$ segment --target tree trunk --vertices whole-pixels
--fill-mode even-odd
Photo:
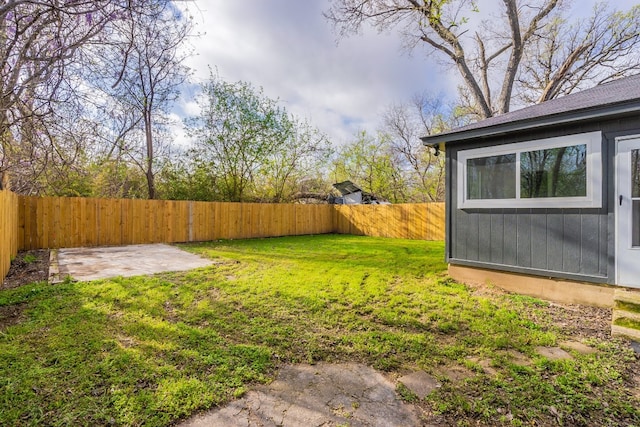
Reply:
[[[146,166],[146,171],[145,171],[148,189],[148,199],[156,199],[156,194],[153,170],[153,162],[154,158],[153,141],[151,118],[151,112],[148,108],[144,113],[145,136],[146,142],[147,153]]]
[[[3,171],[1,172],[0,173],[0,190],[9,190],[11,189],[10,184],[10,179],[9,174],[7,171]]]

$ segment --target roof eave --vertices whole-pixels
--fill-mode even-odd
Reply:
[[[601,118],[629,114],[635,112],[640,112],[640,100],[637,99],[632,102],[623,103],[612,105],[595,107],[528,119],[464,131],[433,135],[426,136],[421,138],[423,145],[427,146],[431,146],[454,142],[459,142],[477,138],[484,138],[494,136],[503,135],[502,134],[563,124],[574,123],[596,118]]]

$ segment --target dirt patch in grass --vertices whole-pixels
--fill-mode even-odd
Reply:
[[[10,326],[18,324],[24,319],[23,311],[26,305],[27,304],[17,304],[13,305],[5,306],[0,306],[0,332]]]
[[[454,404],[442,413],[425,417],[429,422],[447,426],[466,425],[513,425],[514,417],[507,405],[512,397],[536,399],[535,388],[564,386],[572,377],[563,370],[580,372],[580,382],[590,383],[588,387],[581,388],[575,384],[567,390],[567,395],[558,395],[558,399],[571,401],[570,393],[580,390],[581,404],[593,406],[589,411],[572,413],[577,404],[548,405],[545,410],[537,412],[529,421],[534,425],[560,425],[583,426],[632,425],[637,419],[637,413],[623,405],[611,409],[607,400],[615,395],[638,399],[640,390],[640,357],[629,352],[629,342],[611,336],[612,309],[574,304],[564,304],[537,300],[526,296],[512,294],[492,286],[470,286],[470,292],[475,296],[511,300],[522,318],[530,320],[544,331],[552,331],[559,339],[558,345],[576,350],[575,357],[580,360],[555,361],[548,357],[549,361],[541,362],[513,349],[501,353],[514,364],[513,368],[498,372],[494,369],[485,369],[492,364],[487,360],[476,357],[468,360],[481,366],[492,382],[501,383],[501,387],[493,390],[478,381],[480,385],[471,382],[468,387],[463,387],[453,378],[443,389],[443,394],[450,400],[459,399],[461,407],[489,398],[496,414],[484,420],[472,407],[457,411]],[[595,372],[598,365],[605,365],[612,360],[617,360],[607,369],[618,369],[622,376],[615,381],[603,382],[588,376]],[[508,389],[515,383],[528,376],[533,377],[539,374],[539,380],[533,381],[516,393],[502,394],[500,388]],[[603,396],[603,403],[599,409],[594,406],[599,404],[583,398],[591,393]],[[435,406],[422,403],[425,414]],[[604,399],[604,389],[608,389],[609,397]]]
[[[595,339],[606,340],[610,338],[612,311],[610,308],[595,307],[575,304],[565,304],[549,302],[539,307],[544,307],[544,311],[537,310],[528,310],[527,315],[531,320],[539,324],[548,324],[550,318],[552,324],[558,328],[564,333],[578,340],[585,339]],[[523,296],[517,296],[492,285],[469,285],[474,296],[499,297],[509,295],[515,296],[516,299],[530,299],[529,297]]]
[[[638,371],[634,371],[634,374],[630,382],[631,386],[631,391],[634,397],[639,398],[640,398],[640,374],[636,373]]]
[[[12,261],[10,269],[0,288],[2,290],[18,288],[31,283],[46,281],[48,279],[49,265],[49,250],[34,250],[30,251],[22,251],[17,254],[16,258]],[[23,313],[27,306],[26,302],[8,305],[0,306],[0,331],[5,330],[7,327],[21,323],[25,317]]]
[[[611,309],[578,305],[550,303],[546,310],[547,314],[553,319],[553,323],[561,329],[564,333],[578,339],[596,338],[602,340],[606,340],[610,338],[612,313]]]
[[[48,280],[49,266],[49,250],[32,250],[30,251],[22,251],[17,254],[16,258],[12,261],[10,269],[3,282],[2,289],[9,289],[16,288],[31,283],[44,281]]]

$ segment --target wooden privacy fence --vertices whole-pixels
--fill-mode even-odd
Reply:
[[[9,191],[0,191],[0,286],[9,269],[11,261],[16,255],[18,250],[18,196]]]
[[[236,239],[314,234],[335,233],[429,240],[444,240],[444,203],[384,205],[317,205],[240,203],[115,199],[18,196],[18,245],[19,249],[27,249],[117,245],[147,243],[204,241],[218,239]]]
[[[162,243],[204,241],[218,239],[236,239],[329,233],[333,231],[332,205],[305,205],[176,201],[156,200],[106,199],[46,197],[20,197],[19,199],[19,245],[21,249],[54,248],[88,246],[104,246],[149,243]]]
[[[30,249],[182,242],[333,233],[430,240],[444,240],[444,203],[385,205],[316,205],[237,203],[149,200],[79,198],[18,196],[8,191],[0,191],[0,278],[4,278],[11,260],[19,250]]]

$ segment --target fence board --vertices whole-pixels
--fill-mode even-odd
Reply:
[[[29,250],[33,247],[36,247],[36,242],[35,242],[37,230],[35,220],[35,215],[36,199],[31,199],[24,205],[25,211],[25,242]],[[27,235],[27,230],[31,231]]]
[[[24,215],[25,209],[24,202],[25,202],[23,198],[17,198],[18,212],[18,231],[17,229],[18,236],[18,248],[25,248],[25,232],[24,234],[25,226],[25,213]],[[5,203],[7,202],[2,202]]]
[[[166,232],[166,223],[167,217],[164,211],[165,206],[162,201],[149,201],[149,208],[152,213],[153,221],[149,230],[149,243],[157,243],[165,241],[169,241],[165,239]]]
[[[215,231],[216,222],[215,217],[216,210],[215,203],[197,202],[195,204],[201,215],[201,220],[196,229],[194,236],[194,241],[204,241],[213,240],[216,238]]]
[[[215,231],[215,222],[216,204],[203,202],[198,202],[202,215],[203,220],[201,224],[198,228],[200,235],[195,239],[198,241],[202,241],[213,240],[216,238]]]

